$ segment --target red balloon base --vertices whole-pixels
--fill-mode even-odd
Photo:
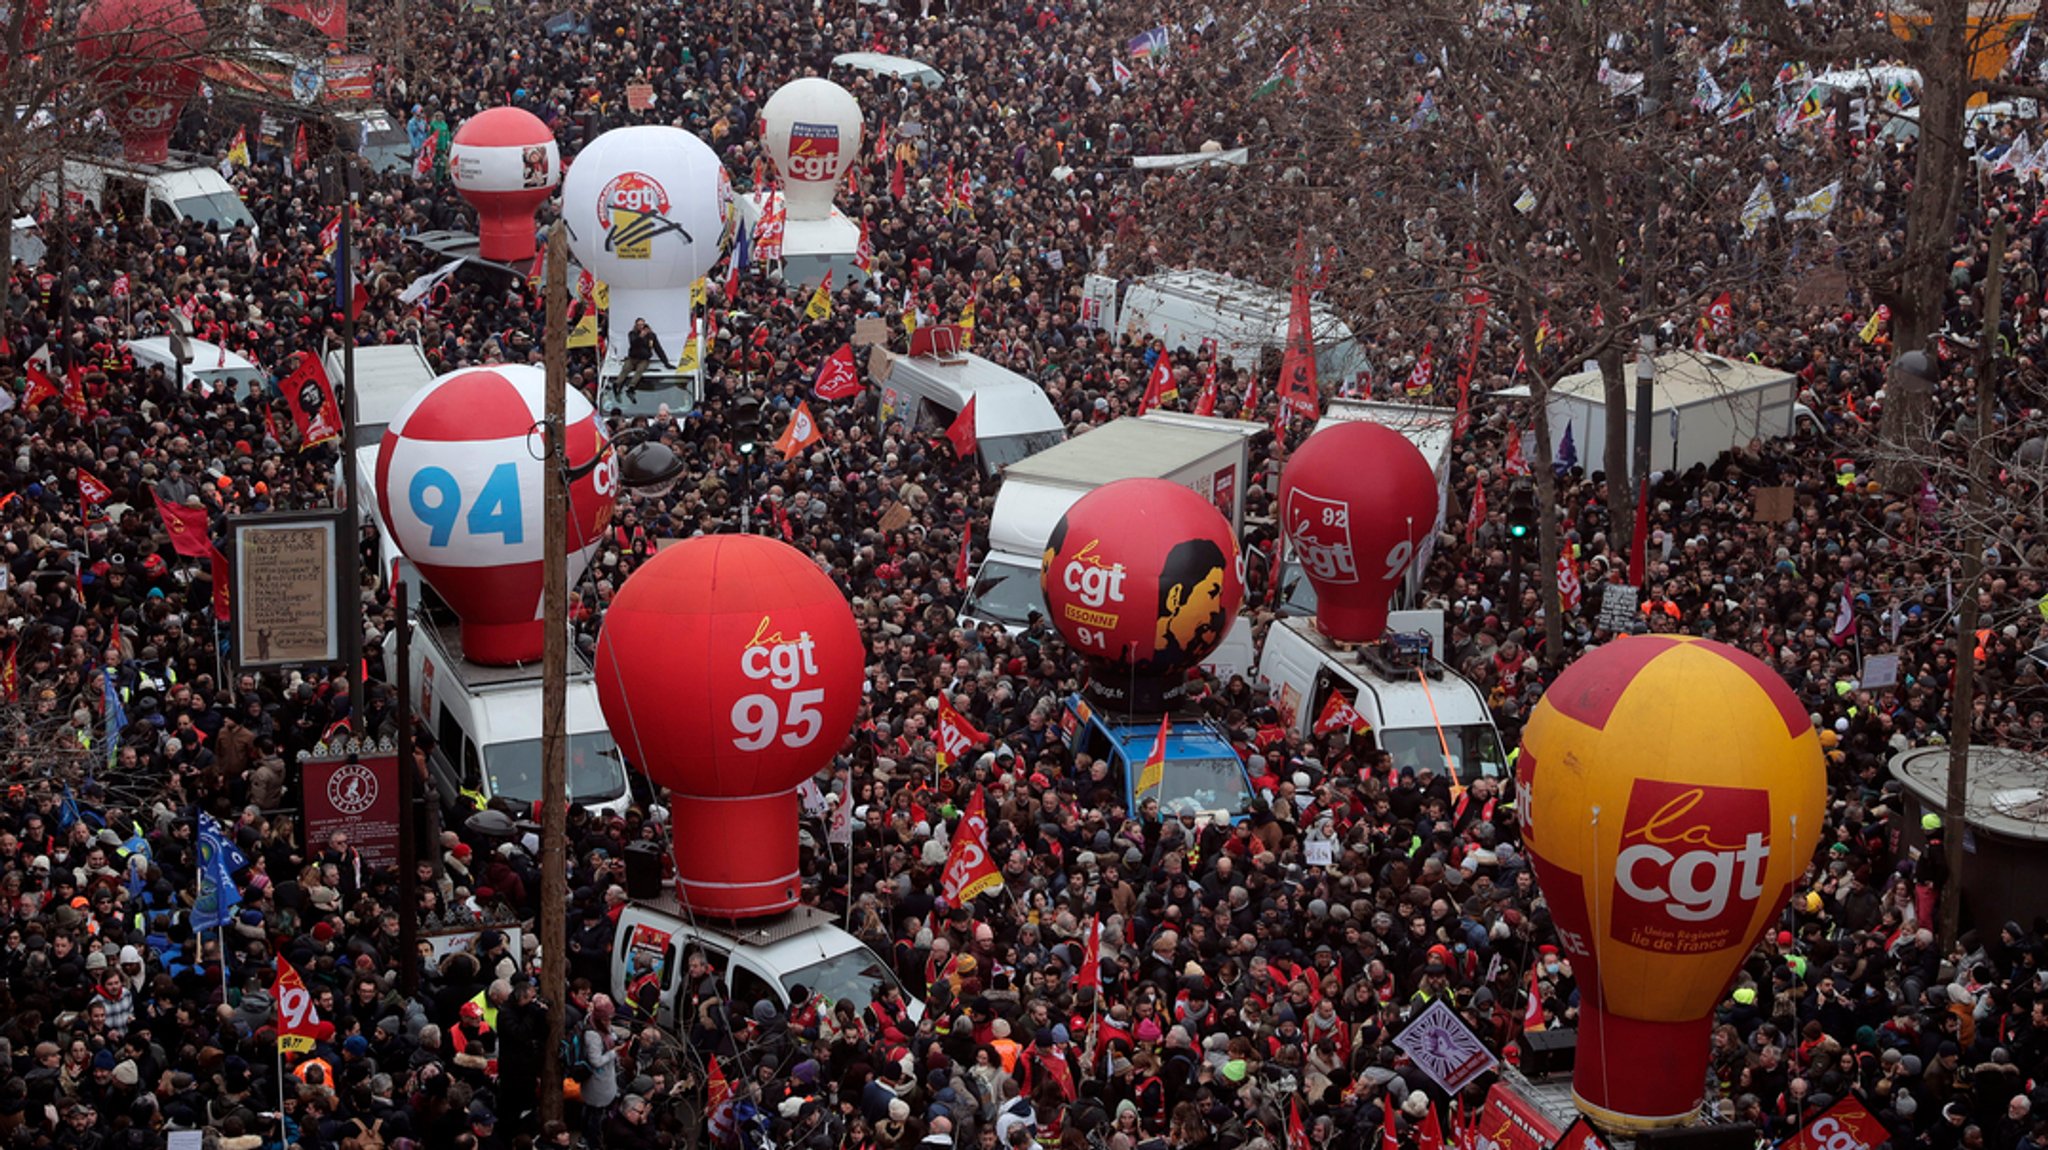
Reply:
[[[530,215],[479,217],[479,254],[482,259],[505,263],[531,264],[536,250],[536,236],[534,218]]]
[[[1606,1014],[1589,1004],[1582,1006],[1577,1032],[1573,1081],[1574,1099],[1596,1124],[1608,1130],[1636,1131],[1686,1124],[1695,1118],[1704,1093],[1709,1051],[1710,1018],[1668,1023]]]
[[[796,906],[801,890],[798,856],[799,798],[794,790],[771,796],[703,797],[672,794],[671,819],[677,862],[676,892],[679,899],[696,913],[725,918],[754,918],[778,913]]]
[[[514,623],[488,623],[463,620],[460,633],[461,655],[469,662],[490,666],[506,666],[540,661],[543,654],[545,630],[540,620]]]

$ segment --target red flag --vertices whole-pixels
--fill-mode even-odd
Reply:
[[[939,714],[934,729],[935,755],[938,766],[942,769],[952,766],[975,747],[987,741],[988,736],[977,729],[953,708],[949,698],[942,693],[939,700]]]
[[[977,787],[968,804],[954,835],[942,875],[942,898],[948,906],[962,906],[984,892],[999,889],[1003,886],[1002,875],[989,855],[987,838],[988,827],[982,790]]]
[[[320,1020],[311,996],[300,975],[284,956],[278,956],[271,997],[277,1011],[277,1045],[281,1051],[304,1053],[313,1050]]]
[[[1892,1140],[1889,1130],[1866,1108],[1853,1098],[1843,1098],[1786,1141],[1779,1143],[1778,1150],[1824,1150],[1829,1147],[1844,1147],[1848,1150],[1871,1150]]]
[[[1218,369],[1216,361],[1213,357],[1204,365],[1204,384],[1198,395],[1194,414],[1205,416],[1213,416],[1218,398]]]
[[[275,10],[304,20],[313,25],[329,42],[340,43],[346,42],[347,0],[271,0],[269,6]]]
[[[1313,734],[1320,736],[1338,731],[1344,731],[1356,735],[1362,735],[1371,731],[1371,725],[1340,692],[1332,691],[1313,727]]]
[[[972,526],[970,521],[963,530],[961,545],[954,573],[955,589],[964,589],[969,581],[971,565]]]
[[[111,294],[114,298],[127,298],[131,293],[131,282],[128,273],[124,271],[116,275],[112,283]]]
[[[1560,602],[1563,610],[1571,613],[1580,609],[1582,589],[1572,544],[1567,541],[1562,544],[1557,576]]]
[[[9,642],[4,662],[0,662],[0,698],[9,703],[19,701],[19,675],[18,668],[19,640]]]
[[[316,354],[308,351],[299,353],[296,366],[277,384],[290,409],[299,435],[301,451],[341,438],[341,416],[327,373]]]
[[[309,149],[305,124],[302,122],[297,125],[292,152],[292,165],[294,173],[303,173],[309,162]]]
[[[1725,334],[1733,329],[1732,303],[1731,292],[1723,291],[1711,302],[1707,310],[1706,318],[1712,331],[1717,334]]]
[[[112,496],[111,489],[93,473],[82,467],[75,469],[85,519],[89,521],[95,517],[93,513],[109,501]]]
[[[1405,393],[1412,397],[1428,395],[1434,390],[1433,341],[1429,341],[1425,346],[1415,363],[1410,376],[1405,385]]]
[[[1162,716],[1162,721],[1151,749],[1141,768],[1134,793],[1142,798],[1145,792],[1162,788],[1168,741],[1171,734],[1170,715]]]
[[[61,395],[63,406],[67,412],[82,420],[88,416],[89,410],[85,389],[83,368],[74,364],[66,373]]]
[[[26,365],[28,385],[23,396],[22,407],[32,409],[49,400],[59,398],[60,392],[47,373],[33,361]]]
[[[822,361],[813,388],[814,394],[822,400],[833,401],[860,396],[864,390],[857,371],[852,347],[848,342]]]
[[[217,621],[225,621],[230,617],[231,605],[229,564],[226,556],[216,548],[210,548],[210,573],[213,585],[212,596],[214,614]]]
[[[1442,1131],[1435,1107],[1433,1102],[1427,1109],[1423,1118],[1417,1140],[1418,1150],[1445,1150]]]
[[[338,211],[331,221],[321,229],[319,236],[322,247],[323,259],[331,258],[339,245],[342,217]],[[196,311],[196,299],[188,302],[187,306]],[[188,320],[192,318],[193,311],[189,310],[185,313]]]
[[[821,441],[823,437],[809,408],[807,401],[800,401],[799,406],[775,444],[785,460],[792,459],[810,446]]]
[[[738,1132],[735,1112],[735,1091],[715,1056],[709,1060],[707,1077],[706,1128],[714,1144],[727,1145],[735,1140]]]
[[[1523,1031],[1539,1031],[1545,1029],[1546,1021],[1538,977],[1541,966],[1531,965],[1528,996],[1523,1019]]]
[[[975,420],[976,396],[970,395],[969,399],[945,433],[946,438],[952,446],[957,458],[964,460],[971,458],[977,449],[977,441]]]
[[[906,198],[907,190],[906,175],[902,156],[898,154],[895,159],[890,182],[890,191],[893,198],[899,201]]]
[[[439,139],[438,134],[429,131],[414,159],[413,172],[415,178],[426,179],[431,177],[435,169]]]
[[[1648,523],[1647,480],[1639,484],[1631,551],[1630,582],[1639,588],[1643,587],[1647,568],[1647,547],[1649,528]]]
[[[1503,469],[1506,474],[1513,476],[1524,476],[1532,474],[1530,465],[1523,452],[1521,431],[1511,423],[1508,430]]]
[[[1461,364],[1458,385],[1457,407],[1453,428],[1453,438],[1462,439],[1470,428],[1470,388],[1478,357],[1484,341],[1486,325],[1486,310],[1481,307],[1474,310],[1472,327]]]
[[[868,221],[864,217],[860,226],[860,232],[853,265],[865,275],[872,276],[874,263],[874,251],[871,240]]]
[[[1383,1095],[1384,1109],[1382,1139],[1383,1150],[1400,1150],[1400,1142],[1398,1128],[1398,1114],[1396,1101],[1390,1092]]]
[[[1170,357],[1162,351],[1158,356],[1148,374],[1138,414],[1142,415],[1160,406],[1169,399],[1178,398],[1178,392],[1173,380]]]
[[[216,554],[209,537],[209,515],[203,508],[171,505],[152,489],[151,493],[176,553],[190,558],[207,558]]]
[[[1101,927],[1099,915],[1092,917],[1083,962],[1073,985],[1077,989],[1102,987],[1100,960]]]
[[[1275,414],[1276,426],[1283,428],[1296,415],[1312,423],[1319,417],[1320,409],[1311,312],[1310,289],[1307,281],[1304,255],[1298,238],[1290,305],[1288,333],[1278,386],[1279,411]]]
[[[1298,1099],[1290,1098],[1287,1144],[1287,1150],[1312,1150],[1312,1145],[1301,1115]]]
[[[1468,547],[1475,543],[1477,533],[1484,524],[1488,514],[1485,485],[1480,483],[1475,493],[1466,527],[1466,542]]]

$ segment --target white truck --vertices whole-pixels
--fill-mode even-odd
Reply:
[[[1114,281],[1091,275],[1083,297],[1095,301],[1096,316],[1106,329],[1162,339],[1168,348],[1198,351],[1205,341],[1214,341],[1219,356],[1250,372],[1260,369],[1262,358],[1279,356],[1285,349],[1291,306],[1290,293],[1207,270],[1191,269],[1160,273],[1135,280],[1122,289],[1119,301]],[[1370,361],[1345,321],[1326,305],[1311,304],[1310,319],[1320,385],[1329,391],[1370,370]]]
[[[1006,467],[1064,441],[1067,433],[1058,413],[1037,382],[981,357],[962,352],[949,355],[891,356],[886,378],[875,380],[877,423],[884,429],[899,419],[911,434],[926,439],[942,435],[969,401],[975,402],[976,454],[984,474],[997,475]]]
[[[1237,421],[1191,416],[1163,418],[1119,418],[1009,465],[1004,474],[989,526],[989,549],[973,579],[957,620],[964,628],[991,621],[1017,633],[1027,626],[1031,612],[1045,610],[1039,579],[1044,550],[1056,523],[1082,495],[1115,480],[1144,477],[1165,479],[1181,484],[1212,501],[1230,522],[1234,533],[1241,533],[1251,438],[1245,429],[1263,430]]]
[[[1812,412],[1798,401],[1800,380],[1782,369],[1684,350],[1656,356],[1651,425],[1651,466],[1682,472],[1699,463],[1711,466],[1722,453],[1748,443],[1822,431]],[[1589,473],[1605,468],[1606,418],[1603,381],[1597,368],[1561,378],[1549,393],[1548,412],[1553,458],[1563,464],[1568,433],[1575,462]],[[1629,366],[1628,448],[1633,453],[1636,428],[1634,364]]]
[[[1344,644],[1327,639],[1310,618],[1278,619],[1266,633],[1258,670],[1258,685],[1270,693],[1285,729],[1309,738],[1332,693],[1340,693],[1373,729],[1366,737],[1391,755],[1395,766],[1427,767],[1467,785],[1478,778],[1505,778],[1507,757],[1483,690],[1441,662],[1445,623],[1441,611],[1399,611],[1389,614],[1389,639],[1375,644]]]
[[[856,938],[839,927],[833,917],[807,905],[761,920],[737,922],[718,921],[692,915],[666,890],[658,898],[630,900],[618,915],[613,953],[611,992],[614,1000],[650,1014],[658,1026],[686,1032],[696,1020],[677,1017],[678,1005],[687,991],[685,972],[690,955],[700,953],[709,964],[721,997],[734,1005],[734,1017],[747,1017],[756,1003],[767,1000],[786,1012],[796,987],[827,1003],[850,1001],[859,1010],[900,984],[888,964]],[[914,1022],[923,1019],[924,1005],[905,992],[906,1012]]]
[[[121,212],[131,222],[146,220],[159,226],[172,226],[188,220],[215,224],[224,232],[239,224],[255,228],[255,221],[235,189],[221,175],[212,162],[203,157],[173,153],[166,162],[155,164],[138,163],[110,156],[80,156],[65,159],[61,178],[54,172],[39,180],[35,194],[46,194],[53,203],[61,196],[69,203],[87,203],[103,212]]]
[[[1439,497],[1437,517],[1431,531],[1424,536],[1397,598],[1410,603],[1419,600],[1423,579],[1448,513],[1454,413],[1448,409],[1422,405],[1337,398],[1329,401],[1314,430],[1318,432],[1340,423],[1363,421],[1376,422],[1401,434],[1419,449],[1435,474]],[[1290,549],[1281,566],[1281,613],[1288,616],[1313,615],[1316,605],[1316,594]]]

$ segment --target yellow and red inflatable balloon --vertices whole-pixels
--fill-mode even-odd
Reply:
[[[1826,782],[1821,747],[1800,700],[1779,675],[1750,655],[1711,641],[1674,636],[1639,636],[1615,641],[1585,656],[1560,675],[1530,716],[1517,766],[1520,827],[1551,913],[1583,991],[1573,1088],[1577,1106],[1598,1124],[1612,1131],[1632,1132],[1690,1122],[1703,1094],[1712,1011],[1740,964],[1780,911],[1820,841]]]

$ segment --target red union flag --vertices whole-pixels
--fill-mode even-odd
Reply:
[[[1347,699],[1340,693],[1332,691],[1314,726],[1314,733],[1319,736],[1339,731],[1355,734],[1363,734],[1371,731],[1371,726]]]
[[[1778,1150],[1874,1150],[1892,1138],[1885,1126],[1863,1106],[1852,1098],[1844,1098],[1802,1129],[1799,1133],[1779,1145]]]
[[[280,1049],[289,1052],[305,1053],[313,1050],[319,1019],[310,995],[300,975],[284,957],[277,958],[276,977],[270,994],[278,1010],[277,1042]]]
[[[938,765],[943,769],[959,762],[964,755],[986,740],[987,736],[976,728],[953,708],[948,698],[941,694],[939,704],[939,716],[935,731]]]
[[[96,508],[108,502],[112,496],[111,490],[104,482],[91,472],[82,467],[77,469],[76,475],[82,501],[89,506]]]
[[[790,130],[789,153],[785,174],[793,181],[822,182],[836,179],[840,141],[838,125],[793,122]]]
[[[1621,850],[1616,860],[1610,935],[1618,942],[1661,953],[1698,954],[1740,945],[1757,903],[1765,897],[1764,880],[1770,854],[1771,792],[1756,788],[1697,785],[1642,778],[1634,781],[1622,827]]]
[[[1002,875],[988,854],[988,827],[982,791],[977,787],[955,832],[942,876],[942,898],[950,906],[961,906],[980,894],[1002,888]]]
[[[864,391],[855,365],[853,351],[849,342],[830,355],[821,363],[814,387],[814,394],[822,400],[831,401],[855,397]]]

